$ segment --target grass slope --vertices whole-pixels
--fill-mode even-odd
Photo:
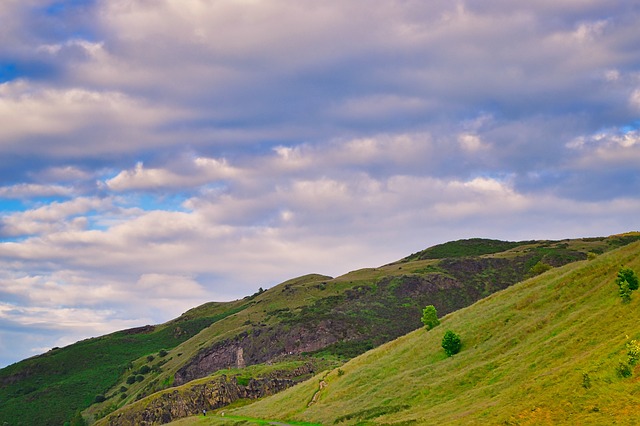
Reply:
[[[636,367],[631,378],[622,378],[615,372],[620,361],[626,360],[626,344],[631,339],[640,339],[640,294],[634,293],[630,304],[622,304],[614,281],[620,266],[626,266],[640,272],[640,243],[637,242],[589,261],[579,262],[556,269],[495,294],[469,307],[445,316],[441,325],[429,332],[418,330],[355,358],[343,366],[281,393],[245,407],[225,411],[230,415],[256,418],[304,421],[325,424],[504,424],[508,425],[609,424],[637,424],[638,416],[640,367]],[[460,353],[450,358],[446,357],[440,345],[445,330],[454,330],[462,337],[463,347]],[[238,423],[219,417],[193,420],[193,424]],[[317,391],[317,403],[307,406]],[[319,390],[320,379],[327,385]]]
[[[96,338],[88,339],[63,348],[56,348],[42,355],[25,360],[0,370],[0,420],[11,425],[61,425],[72,417],[74,412],[84,409],[94,402],[96,396],[104,393],[116,383],[125,372],[132,370],[131,361],[142,356],[154,356],[156,364],[165,361],[158,354],[160,350],[170,349],[192,337],[204,328],[242,309],[242,306],[230,306],[223,304],[211,304],[201,308],[197,314],[190,312],[161,326],[127,330]]]

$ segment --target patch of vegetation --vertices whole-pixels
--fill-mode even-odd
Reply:
[[[420,252],[411,255],[404,259],[407,261],[429,259],[437,259],[452,258],[474,256],[478,256],[502,252],[519,246],[528,244],[530,242],[512,242],[488,239],[474,238],[449,242],[431,247]]]
[[[532,266],[530,270],[528,275],[531,276],[536,276],[541,274],[553,268],[552,266],[548,264],[541,261],[539,261],[533,266]]]

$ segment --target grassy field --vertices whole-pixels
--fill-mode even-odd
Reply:
[[[471,306],[443,317],[441,325],[430,331],[418,330],[366,353],[338,368],[276,395],[243,407],[226,410],[227,419],[219,415],[183,420],[180,424],[261,424],[256,421],[228,417],[229,415],[283,422],[301,421],[327,425],[334,424],[436,424],[569,425],[638,424],[640,366],[631,367],[632,377],[621,377],[619,365],[627,362],[627,344],[633,339],[640,339],[640,293],[635,291],[629,304],[622,303],[615,280],[618,270],[624,265],[640,272],[640,242],[588,260],[555,269],[495,294]],[[462,337],[463,347],[460,353],[448,359],[440,345],[445,330],[453,330]],[[315,393],[319,392],[316,403],[309,405]]]

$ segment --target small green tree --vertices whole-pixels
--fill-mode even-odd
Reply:
[[[450,330],[448,330],[443,337],[442,342],[442,346],[446,353],[449,357],[456,354],[460,351],[462,345],[460,337],[457,334]]]
[[[629,303],[631,300],[631,291],[629,283],[625,280],[622,281],[618,283],[619,287],[619,294],[624,304],[625,303]]]
[[[616,283],[620,286],[622,282],[626,281],[631,291],[639,289],[639,282],[638,277],[634,271],[630,268],[621,268],[619,271],[616,279]]]
[[[421,321],[429,331],[430,330],[440,324],[438,317],[436,308],[432,305],[429,305],[424,308],[422,312],[422,316]]]

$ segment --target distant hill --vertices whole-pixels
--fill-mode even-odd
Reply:
[[[226,410],[225,421],[218,415],[207,424],[233,424],[243,418],[278,419],[284,422],[295,420],[326,425],[413,425],[431,424],[446,425],[472,424],[483,425],[573,425],[638,424],[640,363],[629,365],[628,344],[636,340],[636,356],[640,339],[640,292],[634,292],[630,303],[625,304],[619,296],[615,279],[620,267],[629,267],[640,273],[640,241],[587,261],[569,264],[508,288],[443,318],[441,324],[432,330],[419,329],[368,352],[333,370],[325,372],[302,384],[242,408]],[[461,352],[448,359],[441,346],[441,339],[448,329],[460,334],[463,343]],[[179,425],[195,424],[187,419]]]
[[[223,385],[235,381],[234,389],[240,398],[262,396],[250,389],[262,386],[268,395],[275,388],[286,387],[305,379],[321,369],[334,367],[364,352],[394,339],[420,327],[420,311],[426,304],[434,304],[441,315],[453,312],[551,267],[557,267],[603,253],[640,239],[640,233],[574,240],[507,242],[480,239],[462,240],[435,246],[388,265],[355,271],[336,278],[313,274],[289,280],[275,287],[232,302],[206,304],[191,310],[174,320],[158,326],[147,326],[90,339],[31,358],[0,370],[0,419],[11,425],[61,425],[82,410],[90,422],[103,418],[124,405],[140,406],[157,392],[174,386],[211,380],[210,375],[223,370],[227,371]],[[192,403],[197,413],[207,404],[202,398]],[[163,421],[188,415],[189,409],[165,417]]]

